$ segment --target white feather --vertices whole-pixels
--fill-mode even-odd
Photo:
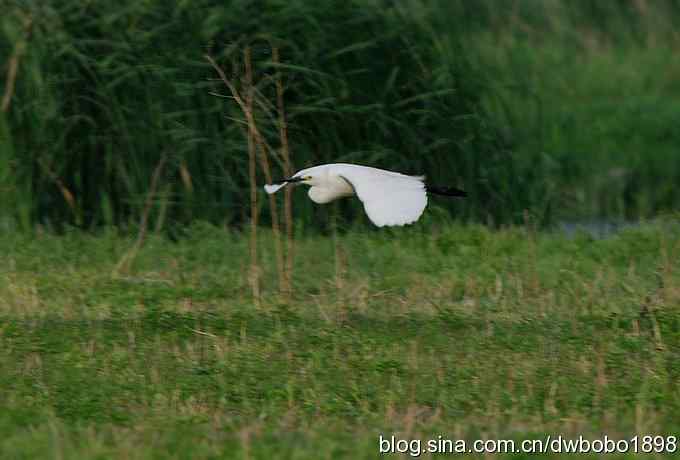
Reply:
[[[373,223],[378,227],[410,224],[418,220],[427,205],[427,196],[423,176],[410,176],[380,169],[348,164],[335,164],[332,171],[342,177],[350,183],[359,199],[363,202],[365,212]]]
[[[272,194],[276,192],[280,189],[284,187],[287,183],[284,183],[280,184],[276,184],[272,185],[268,184],[264,185],[264,188],[267,194]]]

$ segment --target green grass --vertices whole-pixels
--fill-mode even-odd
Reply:
[[[648,218],[659,212],[676,209],[679,196],[676,185],[680,179],[680,164],[677,160],[678,138],[673,127],[680,118],[680,89],[676,83],[680,69],[671,58],[673,48],[663,46],[599,47],[576,52],[553,36],[539,44],[520,39],[506,39],[499,53],[497,40],[485,36],[480,47],[479,59],[502,76],[493,82],[496,91],[484,102],[504,133],[516,146],[519,158],[541,151],[537,164],[551,200],[533,196],[531,202],[551,204],[552,219],[591,218],[595,216],[606,216],[613,219],[629,219]]]
[[[57,229],[70,225],[89,229],[107,225],[126,226],[137,221],[149,189],[151,175],[163,154],[167,158],[150,217],[153,226],[181,227],[196,219],[237,226],[247,222],[247,157],[240,110],[232,100],[210,94],[226,92],[202,55],[211,52],[237,84],[243,73],[242,51],[251,45],[259,100],[256,116],[263,134],[273,148],[279,148],[272,75],[279,70],[283,77],[292,162],[295,168],[333,161],[353,162],[429,176],[431,181],[465,188],[470,196],[464,203],[448,207],[464,222],[519,224],[526,208],[545,225],[563,219],[639,219],[678,209],[680,201],[677,123],[680,119],[680,91],[676,51],[680,43],[680,3],[674,0],[599,1],[593,0],[447,0],[353,1],[252,0],[170,2],[52,0],[41,2],[11,2],[0,22],[0,77],[0,86],[7,87],[9,58],[26,37],[25,18],[32,18],[32,29],[21,58],[11,107],[0,115],[0,227],[30,230],[37,224]],[[308,227],[321,227],[307,203],[296,212]],[[340,214],[348,221],[357,220],[361,209],[347,206]],[[269,41],[280,48],[283,66],[273,65]],[[272,161],[276,174],[282,174],[278,161]]]
[[[483,117],[473,113],[479,97],[464,55],[454,52],[455,42],[438,38],[431,25],[398,8],[383,8],[371,1],[321,2],[268,0],[258,5],[249,0],[177,2],[173,3],[128,1],[116,5],[99,0],[83,6],[80,2],[46,2],[48,6],[16,7],[2,21],[0,48],[11,54],[14,44],[23,41],[22,17],[31,16],[35,23],[26,49],[10,112],[0,115],[0,124],[10,135],[0,135],[0,187],[7,205],[0,208],[4,220],[28,230],[35,222],[59,228],[65,224],[84,227],[128,224],[137,219],[149,187],[150,177],[163,154],[168,160],[155,201],[159,204],[150,219],[183,225],[197,218],[219,223],[242,224],[248,211],[247,143],[243,132],[243,115],[234,100],[218,95],[228,93],[203,55],[212,54],[240,90],[244,72],[243,51],[249,45],[252,50],[259,130],[274,149],[280,146],[273,76],[278,69],[282,75],[293,165],[298,169],[319,163],[344,161],[387,167],[414,174],[428,173],[432,179],[456,185],[466,176],[479,175],[493,168],[501,175],[507,158],[493,144],[493,133],[483,128]],[[483,218],[489,213],[504,215],[509,208],[489,183],[469,181],[481,197],[492,197],[483,210],[466,205],[463,213]],[[311,206],[299,207],[298,217],[311,222]],[[281,66],[273,63],[271,44],[281,49]],[[64,199],[64,187],[74,196],[73,205]],[[272,161],[277,176],[282,174],[279,159]],[[449,56],[445,62],[436,56],[443,50]],[[514,206],[511,211],[518,215],[523,208]]]
[[[582,233],[572,238],[514,228],[491,232],[484,227],[419,225],[394,231],[348,232],[337,238],[311,237],[297,240],[294,299],[288,301],[276,294],[271,236],[262,233],[263,298],[257,307],[249,297],[246,237],[205,224],[194,224],[177,243],[151,235],[126,276],[111,276],[116,264],[133,240],[108,229],[94,235],[72,231],[60,236],[3,234],[0,243],[0,450],[1,458],[310,458],[376,458],[379,434],[413,438],[537,438],[547,434],[598,437],[604,432],[616,439],[638,434],[677,435],[680,431],[680,243],[677,221],[653,223],[597,241]]]

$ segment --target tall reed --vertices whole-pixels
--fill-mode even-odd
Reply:
[[[12,100],[0,114],[0,224],[3,228],[65,225],[137,227],[148,195],[149,180],[162,154],[167,151],[166,179],[149,214],[149,224],[177,231],[192,220],[201,219],[237,226],[250,222],[248,143],[241,134],[240,109],[231,99],[211,97],[213,69],[202,57],[207,51],[220,62],[228,62],[247,45],[252,47],[254,102],[262,111],[262,140],[270,146],[287,139],[271,165],[290,172],[293,166],[282,152],[294,152],[295,168],[331,161],[347,161],[427,175],[430,181],[463,187],[470,193],[467,201],[432,201],[457,219],[499,223],[521,222],[524,208],[545,223],[558,211],[589,215],[645,215],[677,207],[680,197],[676,186],[680,171],[670,146],[675,142],[670,127],[679,111],[671,106],[672,85],[654,100],[627,99],[602,112],[569,98],[569,89],[547,98],[541,84],[559,71],[534,63],[560,51],[575,53],[619,47],[658,49],[675,42],[678,2],[515,1],[435,1],[383,2],[375,0],[319,1],[232,0],[226,4],[212,0],[167,3],[46,0],[42,2],[10,2],[0,20],[0,85]],[[294,212],[304,228],[329,226],[309,203],[300,200]],[[589,127],[629,106],[619,118],[611,118],[605,152],[596,132],[580,143]],[[339,223],[364,220],[359,204],[347,202],[340,205]],[[624,173],[611,185],[608,173],[620,166],[615,154],[618,148],[626,150]],[[571,130],[570,112],[585,120]],[[283,213],[291,214],[289,191]],[[590,149],[596,150],[597,161],[589,161]],[[638,91],[643,95],[645,78],[642,74]],[[570,75],[580,78],[576,63]],[[612,71],[605,62],[600,75]],[[265,219],[271,207],[259,209]],[[539,84],[529,70],[540,73]],[[596,90],[586,95],[596,101]],[[647,150],[661,153],[641,156]]]
[[[395,8],[380,8],[369,2],[350,3],[320,2],[266,2],[255,10],[252,1],[233,1],[228,9],[210,1],[157,5],[129,1],[125,7],[100,2],[84,5],[53,1],[36,8],[32,44],[26,54],[24,71],[18,75],[15,102],[6,118],[12,137],[0,147],[12,180],[2,185],[14,189],[21,199],[1,211],[13,220],[25,209],[27,225],[133,225],[143,209],[149,180],[161,151],[168,151],[169,186],[164,222],[179,225],[198,218],[234,224],[245,223],[248,183],[247,143],[240,134],[240,125],[222,117],[225,112],[233,117],[239,110],[230,100],[209,96],[211,70],[201,57],[206,50],[222,61],[228,60],[246,44],[251,44],[259,99],[275,101],[270,113],[279,112],[276,91],[285,107],[286,150],[294,149],[298,167],[326,161],[350,161],[416,173],[426,173],[438,180],[475,189],[481,164],[494,165],[506,156],[489,141],[494,135],[483,128],[483,116],[473,112],[478,95],[461,86],[457,80],[478,78],[465,70],[465,56],[456,54],[454,63],[438,62],[432,50],[439,40],[434,30]],[[52,179],[33,165],[40,160],[48,165],[72,193],[83,220],[77,222]],[[499,204],[484,203],[484,211],[469,204],[455,210],[463,217],[505,212]],[[282,135],[274,122],[261,133],[268,143]],[[311,222],[314,211],[309,205],[296,208],[296,218]],[[342,207],[343,217],[361,216],[356,205]],[[279,64],[275,62],[268,42],[277,43]],[[5,45],[17,38],[2,35]],[[186,184],[187,173],[192,179],[191,190]],[[489,193],[471,194],[482,199]],[[152,212],[152,223],[160,216]]]

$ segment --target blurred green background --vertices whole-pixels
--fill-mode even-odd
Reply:
[[[3,0],[0,35],[1,81],[6,103],[0,117],[0,226],[4,228],[128,226],[138,221],[155,167],[162,155],[168,157],[151,210],[150,223],[158,229],[178,228],[195,219],[237,227],[248,219],[247,145],[243,132],[243,116],[232,99],[211,94],[227,92],[203,56],[211,53],[237,83],[242,76],[242,49],[251,46],[259,100],[258,125],[274,149],[279,145],[273,77],[277,70],[283,77],[292,163],[297,168],[330,161],[359,163],[427,176],[433,182],[466,188],[471,197],[463,201],[434,200],[438,218],[498,225],[521,222],[525,208],[542,224],[585,219],[638,220],[679,208],[679,182],[680,62],[675,58],[679,42],[680,2],[672,0],[568,1],[557,0],[335,1],[270,0],[254,1],[21,1]],[[305,200],[295,201],[295,217],[308,228],[326,225],[326,217]],[[359,205],[348,200],[339,209],[345,222],[365,221]],[[271,45],[281,48],[282,65],[272,64]],[[280,161],[274,160],[274,174],[282,174]]]

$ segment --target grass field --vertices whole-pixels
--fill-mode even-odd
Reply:
[[[516,0],[297,0],[156,2],[8,1],[0,27],[0,459],[302,458],[377,458],[380,435],[409,439],[533,439],[551,436],[625,439],[635,435],[680,436],[680,163],[678,159],[680,108],[680,1]],[[357,199],[324,211],[302,198],[292,214],[265,201],[260,186],[272,176],[286,175],[289,155],[293,170],[326,162],[352,162],[427,176],[429,182],[466,189],[467,200],[438,201],[412,228],[370,229]],[[603,239],[549,232],[560,224],[594,220],[634,227]],[[284,288],[282,241],[295,237],[295,261],[291,295]],[[257,270],[251,269],[247,227],[260,231]],[[262,227],[285,218],[279,232]],[[252,279],[259,272],[260,296]]]
[[[118,261],[133,241],[114,232],[22,235],[4,234],[0,245],[0,458],[101,458],[297,458],[377,458],[379,434],[411,439],[444,438],[535,438],[550,434],[596,438],[604,432],[616,439],[638,434],[679,435],[680,419],[680,233],[677,221],[654,222],[598,241],[582,233],[572,238],[518,228],[492,231],[476,226],[432,228],[420,224],[406,229],[299,238],[297,242],[293,300],[285,300],[275,292],[274,255],[267,234],[260,236],[264,294],[258,306],[251,301],[247,278],[247,237],[205,224],[195,224],[179,242],[150,236],[126,275],[112,275]]]

